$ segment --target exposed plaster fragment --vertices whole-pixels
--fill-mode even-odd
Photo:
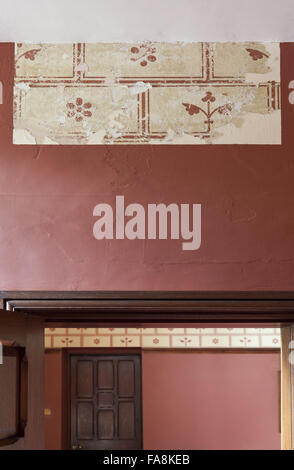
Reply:
[[[16,47],[15,62],[16,66],[15,89],[15,122],[14,143],[40,144],[149,144],[195,144],[199,145],[225,143],[230,144],[244,143],[251,144],[280,143],[280,49],[279,44],[250,42],[238,43],[153,43],[146,41],[131,45],[114,43],[85,44],[82,49],[76,44],[21,44]],[[30,87],[25,78],[38,84]],[[277,116],[273,119],[269,118],[273,114]]]
[[[146,92],[148,89],[152,88],[151,84],[147,82],[138,81],[134,85],[130,87],[130,91],[131,95],[134,95]]]
[[[89,67],[86,63],[82,63],[82,64],[77,65],[76,70],[79,71],[83,72],[87,72],[89,71]]]
[[[14,86],[16,90],[17,90],[17,89],[22,91],[23,92],[27,92],[31,89],[30,88],[29,84],[28,84],[24,82],[20,81],[21,82],[16,82]]]
[[[45,126],[45,124],[41,124],[32,126],[32,123],[25,120],[14,120],[14,132],[13,134],[14,138],[20,139],[23,144],[35,144],[39,145],[46,144],[56,144],[56,142],[48,136],[48,130]]]
[[[274,145],[280,144],[281,140],[281,111],[276,111],[268,114],[264,114],[250,113],[248,117],[243,122],[242,126],[238,127],[232,122],[220,128],[213,133],[213,141],[217,144],[228,144],[233,141],[238,144],[247,144],[249,143],[260,144],[264,142]],[[250,140],[248,143],[248,135],[250,135]],[[273,134],[272,129],[276,129]]]
[[[13,133],[13,137],[14,141],[16,141],[20,144],[27,144],[29,145],[36,144],[36,140],[34,137],[28,130],[24,129],[20,129],[14,128]]]
[[[174,130],[170,129],[169,129],[165,138],[165,139],[160,142],[157,143],[160,144],[166,144],[186,145],[190,144],[193,145],[196,143],[199,145],[204,145],[206,144],[205,140],[200,137],[196,136],[196,137],[186,134],[182,132],[181,134],[176,134]]]
[[[273,81],[280,82],[280,43],[264,43],[264,49],[267,56],[265,59],[265,69],[263,73],[245,73],[245,81],[249,83],[254,83],[258,85],[262,79],[263,82],[269,81]]]
[[[106,130],[105,129],[101,129],[100,131],[95,132],[90,135],[87,141],[88,144],[91,145],[103,144],[104,142],[104,138],[106,134]]]

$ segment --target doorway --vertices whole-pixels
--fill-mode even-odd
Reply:
[[[259,331],[260,347],[253,347],[257,341],[256,330],[245,329],[242,337],[240,326],[237,330],[217,329],[214,335],[210,334],[212,328],[203,329],[201,336],[202,345],[212,339],[210,347],[195,347],[197,335],[192,328],[179,335],[179,328],[126,329],[125,336],[121,336],[123,328],[96,328],[97,334],[93,336],[94,328],[45,329],[46,342],[49,346],[45,353],[45,406],[48,414],[45,418],[46,449],[76,449],[99,448],[115,450],[117,445],[128,444],[138,448],[137,443],[119,443],[121,436],[115,433],[115,426],[119,427],[119,417],[114,395],[123,396],[127,402],[134,393],[117,391],[120,381],[123,387],[129,389],[129,371],[112,364],[113,359],[126,360],[136,355],[140,361],[140,388],[142,392],[142,412],[139,420],[142,425],[142,449],[203,449],[279,449],[281,444],[279,388],[280,350],[274,342],[278,337],[278,330],[274,336],[272,328]],[[110,334],[112,344],[124,340],[125,346],[119,348],[98,346],[105,342]],[[217,343],[225,340],[225,332],[230,336],[231,348],[224,349]],[[141,340],[146,346],[139,349],[132,346],[141,333]],[[171,347],[164,346],[166,336],[170,339]],[[63,408],[67,408],[67,417],[62,418]],[[84,345],[90,342],[98,345],[90,348]],[[237,340],[244,347],[233,347]],[[262,346],[265,342],[274,346],[266,348]],[[77,348],[66,345],[81,344]],[[67,383],[63,384],[64,377],[68,377]]]
[[[242,292],[211,292],[207,293],[187,292],[36,292],[1,292],[1,332],[2,340],[15,341],[25,347],[28,360],[28,420],[24,437],[13,444],[13,448],[44,449],[44,418],[49,421],[64,413],[62,393],[56,394],[57,407],[44,410],[45,394],[43,388],[43,327],[54,328],[63,328],[67,325],[76,328],[83,326],[91,327],[95,325],[100,328],[106,325],[110,327],[143,328],[153,324],[160,328],[163,324],[175,325],[188,324],[192,327],[202,328],[214,324],[215,327],[239,328],[243,322],[247,327],[278,328],[282,329],[282,387],[279,407],[282,411],[281,424],[283,449],[292,448],[290,421],[292,414],[291,387],[292,367],[288,360],[290,346],[293,335],[291,326],[294,321],[294,294],[287,292],[262,293]],[[174,337],[175,342],[179,340],[179,345],[171,343],[171,347],[190,348],[191,344],[185,332],[183,339]],[[65,429],[69,429],[68,423],[61,416],[59,429],[61,436],[66,435]],[[66,341],[51,355],[63,357],[63,348],[68,346]],[[146,354],[154,354],[142,351],[142,371],[146,370]],[[163,337],[153,339],[155,346],[164,349],[165,345],[160,343]],[[64,374],[60,366],[58,386],[62,388]],[[20,320],[26,322],[27,331],[24,339],[24,329],[18,324]],[[277,390],[277,370],[274,375],[272,390]],[[178,377],[182,377],[183,368],[179,366]],[[99,343],[100,351],[105,344]],[[61,437],[61,448],[65,448]],[[143,378],[143,385],[149,383]],[[204,348],[203,341],[198,347]],[[133,347],[141,347],[133,342]],[[75,347],[72,341],[69,347]],[[150,347],[142,343],[143,348]],[[81,346],[87,346],[85,341]],[[144,443],[146,437],[144,428]],[[69,449],[70,438],[67,441]],[[143,421],[147,424],[143,414]],[[118,346],[113,343],[111,347]]]
[[[83,354],[69,354],[70,394],[70,448],[74,450],[136,450],[142,448],[141,430],[142,426],[141,399],[141,357],[137,354],[97,354],[97,350],[91,353]]]

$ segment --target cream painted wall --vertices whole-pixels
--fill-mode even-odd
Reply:
[[[168,41],[241,41],[248,40],[271,41],[294,41],[294,7],[293,0],[284,0],[280,2],[273,0],[206,0],[66,0],[11,0],[7,2],[2,1],[0,16],[0,41],[36,42],[61,42],[134,41],[139,40]]]

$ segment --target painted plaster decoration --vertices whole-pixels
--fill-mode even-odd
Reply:
[[[22,59],[24,59],[34,61],[37,54],[37,53],[41,51],[41,47],[33,49],[25,50],[25,51],[20,53],[15,60],[15,67],[17,70],[20,66],[18,64],[18,62]],[[22,48],[22,43],[18,43],[17,46],[17,48]]]
[[[202,99],[202,103],[203,102],[207,104],[207,110],[205,110],[201,107],[194,105],[195,104],[182,103],[185,107],[187,112],[191,115],[198,114],[201,112],[205,115],[207,119],[204,124],[207,124],[207,134],[211,133],[211,127],[214,122],[211,118],[216,111],[220,114],[229,115],[233,109],[232,104],[229,103],[219,106],[212,110],[211,107],[211,103],[215,102],[216,98],[213,96],[212,92],[208,91]]]
[[[82,121],[85,117],[91,117],[92,115],[91,111],[89,110],[92,106],[92,104],[88,102],[84,103],[82,98],[78,97],[75,101],[76,102],[68,102],[66,106],[67,106],[68,111],[67,112],[67,117],[69,118],[73,118],[78,122]]]
[[[142,67],[146,67],[147,66],[149,62],[155,62],[157,59],[155,53],[156,53],[156,49],[154,46],[147,43],[143,43],[138,46],[133,46],[130,51],[132,55],[130,60],[133,61],[139,61],[139,62]]]
[[[187,349],[216,348],[241,348],[245,349],[256,348],[264,348],[275,349],[280,347],[280,328],[274,328],[169,328],[105,328],[45,328],[45,344],[46,348],[84,347],[141,347],[151,349],[163,348],[166,349],[172,348]]]
[[[18,144],[69,144],[73,145],[118,144],[281,144],[280,55],[280,43],[260,43],[254,42],[232,43],[158,43],[145,42],[136,44],[122,43],[31,44],[19,43],[15,45],[14,116],[14,128],[13,143]]]
[[[255,61],[263,58],[264,57],[268,57],[266,58],[270,57],[265,53],[256,49],[246,48],[246,51],[249,53],[253,60],[255,60]]]

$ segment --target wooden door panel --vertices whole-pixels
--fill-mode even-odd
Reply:
[[[101,410],[99,411],[98,412],[98,439],[112,439],[114,438],[115,424],[114,410]]]
[[[78,439],[93,439],[94,435],[94,425],[93,414],[94,416],[93,404],[90,402],[78,402],[77,405],[77,435]]]
[[[93,380],[94,382],[93,373],[93,363],[90,361],[81,360],[77,362],[77,396],[80,398],[84,398],[88,397],[89,398],[93,396]]]
[[[114,385],[114,366],[113,361],[109,360],[98,360],[97,362],[98,384],[98,388],[101,389],[105,388],[108,389],[113,389]]]
[[[120,397],[127,397],[134,396],[135,392],[135,386],[134,382],[135,376],[134,365],[133,361],[119,360],[118,363],[118,393]]]
[[[125,449],[129,450],[141,448],[141,369],[140,356],[136,355],[71,355],[71,448],[115,450]]]
[[[114,392],[112,391],[108,391],[110,392],[97,392],[97,406],[102,408],[103,407],[112,407],[114,404]]]
[[[120,402],[118,406],[118,434],[120,439],[135,439],[135,408],[133,402]]]

